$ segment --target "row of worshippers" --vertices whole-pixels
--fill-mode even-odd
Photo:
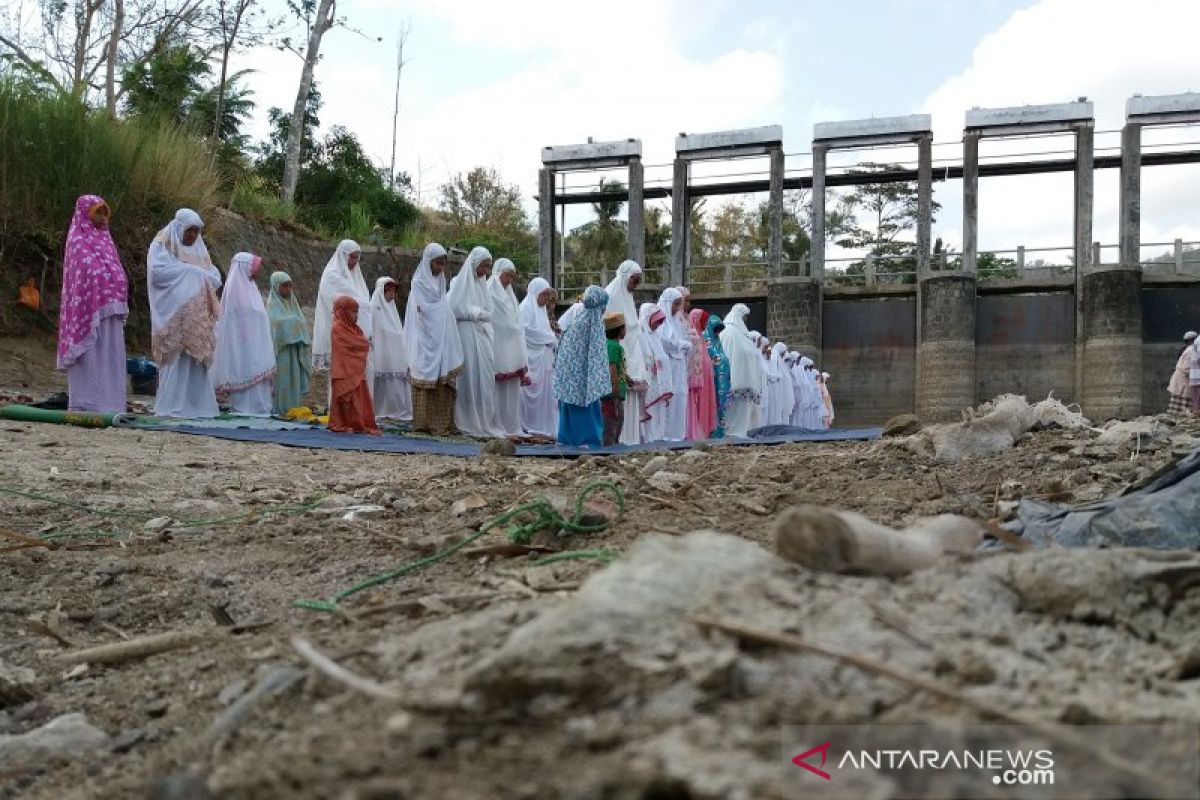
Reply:
[[[330,429],[375,433],[376,416],[412,421],[416,430],[487,437],[529,435],[574,440],[571,406],[597,406],[599,440],[612,444],[742,434],[761,424],[829,425],[833,413],[820,379],[810,375],[812,362],[788,356],[788,373],[772,351],[751,365],[742,365],[745,306],[731,312],[743,333],[732,346],[722,320],[699,309],[687,310],[687,289],[667,289],[657,303],[637,307],[632,293],[640,282],[641,268],[630,260],[622,265],[599,304],[577,303],[560,322],[568,330],[580,315],[591,323],[562,341],[552,315],[554,292],[542,278],[534,278],[519,305],[512,287],[517,273],[512,262],[475,247],[446,288],[447,252],[439,244],[428,244],[413,277],[403,322],[395,305],[397,281],[381,277],[370,295],[359,267],[360,247],[351,240],[340,243],[321,276],[312,337],[288,274],[273,272],[266,307],[255,282],[263,259],[245,252],[234,256],[224,286],[202,238],[203,222],[195,212],[183,208],[153,239],[147,257],[153,356],[161,371],[155,413],[165,417],[202,418],[218,415],[217,394],[225,395],[234,414],[278,415],[302,403],[313,369],[330,371]],[[124,323],[127,313],[127,280],[107,227],[111,212],[102,197],[79,197],[67,239],[58,363],[68,374],[71,409],[121,412],[125,410]],[[796,390],[788,403],[780,380],[786,373]],[[823,393],[827,414],[817,414],[812,398]],[[753,399],[752,413],[736,414],[746,398]],[[587,356],[603,351],[602,362],[593,365]]]
[[[1168,413],[1176,415],[1189,414],[1200,415],[1200,339],[1195,331],[1188,331],[1184,336],[1184,347],[1179,356],[1168,384]]]

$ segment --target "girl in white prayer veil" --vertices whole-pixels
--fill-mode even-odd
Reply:
[[[646,402],[647,380],[644,349],[641,339],[641,325],[635,322],[639,318],[638,307],[632,292],[640,283],[643,270],[637,262],[628,259],[619,265],[615,279],[609,283],[606,290],[609,296],[607,311],[622,313],[626,322],[624,339],[620,342],[625,354],[625,363],[629,390],[624,401],[623,426],[618,440],[620,444],[633,445],[641,442],[641,420],[644,415],[644,406]]]
[[[538,277],[530,281],[519,309],[527,356],[529,384],[522,388],[522,428],[528,434],[553,438],[557,436],[558,422],[558,403],[553,393],[553,373],[555,353],[558,340],[551,327],[549,316],[552,289],[545,279]]]
[[[746,327],[745,318],[749,313],[748,307],[739,303],[733,307],[724,320],[725,329],[719,336],[723,349],[730,364],[730,389],[727,413],[727,435],[745,438],[749,430],[760,426],[759,411],[765,384],[764,361],[756,341]]]
[[[666,288],[660,296],[658,307],[666,315],[662,326],[658,329],[659,341],[668,359],[668,369],[671,390],[674,400],[667,409],[665,439],[669,441],[682,441],[686,436],[688,383],[688,358],[692,346],[687,332],[682,328],[679,316],[683,301],[681,292],[675,288]]]
[[[197,213],[189,209],[180,209],[173,220],[158,233],[149,248],[147,276],[152,329],[152,354],[161,372],[154,410],[157,416],[185,418],[213,418],[219,413],[209,369],[215,352],[215,326],[219,313],[219,304],[215,292],[222,284],[220,273],[212,263],[201,234],[203,222]]]
[[[408,342],[395,301],[398,285],[391,277],[385,276],[378,279],[371,300],[371,317],[373,329],[373,343],[368,359],[368,371],[373,377],[371,383],[374,408],[377,418],[395,419],[407,422],[412,421],[412,403],[409,373]]]
[[[321,278],[315,309],[312,349],[312,363],[315,370],[328,370],[330,366],[331,346],[331,334],[333,323],[333,304],[337,297],[343,295],[354,297],[359,305],[358,326],[369,340],[373,332],[370,314],[371,297],[359,264],[361,249],[354,240],[342,240],[327,263]]]
[[[259,289],[254,280],[263,260],[251,253],[241,252],[233,258],[221,300],[221,313],[216,328],[216,348],[211,377],[218,393],[228,393],[231,413],[249,416],[271,416],[273,401],[273,379],[276,372],[276,362],[269,317]]]
[[[430,243],[425,247],[422,258],[413,274],[404,320],[408,344],[410,379],[413,395],[413,431],[437,434],[454,433],[454,386],[463,369],[464,361],[460,339],[446,291],[447,252],[439,243]]]
[[[486,248],[476,247],[468,255],[461,269],[450,283],[449,300],[458,328],[464,359],[464,370],[456,382],[455,421],[460,431],[471,436],[486,438],[505,437],[505,433],[496,419],[496,398],[494,336],[491,320],[491,303],[487,289],[487,274],[492,264],[491,254]]]
[[[524,435],[522,424],[522,386],[530,381],[527,376],[528,366],[524,329],[520,316],[520,308],[512,287],[516,274],[515,264],[507,258],[499,258],[495,263],[492,275],[486,285],[491,304],[491,322],[494,335],[496,422],[501,430],[509,436],[520,437]]]
[[[775,394],[772,405],[774,415],[772,421],[768,424],[779,425],[788,425],[795,405],[795,391],[790,369],[784,360],[787,350],[786,344],[778,342],[772,347],[771,360],[771,365],[778,374],[780,379],[774,386]]]

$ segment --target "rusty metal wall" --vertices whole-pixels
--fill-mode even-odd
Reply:
[[[1150,414],[1165,411],[1168,398],[1166,387],[1183,346],[1182,336],[1187,330],[1200,331],[1200,286],[1194,285],[1142,287],[1143,353],[1143,389],[1142,393],[1143,413]]]
[[[1075,358],[1074,337],[1074,297],[1071,291],[1005,294],[980,292],[977,299],[976,338],[976,402],[982,402],[1004,393],[1023,394],[1032,401],[1044,399],[1051,393],[1064,402],[1073,402]]]
[[[830,386],[839,425],[863,425],[878,424],[897,414],[912,413],[914,406],[916,335],[916,300],[912,295],[899,297],[827,299],[823,308],[822,333],[823,362],[820,366],[831,374]]]

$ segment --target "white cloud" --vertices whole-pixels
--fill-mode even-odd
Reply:
[[[1134,94],[1170,94],[1200,89],[1200,61],[1195,58],[1195,31],[1200,29],[1200,4],[1192,0],[1145,0],[1135,5],[1121,0],[1047,0],[1013,14],[999,29],[983,38],[973,52],[970,66],[938,87],[923,104],[923,110],[933,114],[936,140],[959,140],[965,111],[972,106],[991,107],[1068,101],[1084,95],[1095,103],[1098,130],[1119,128],[1123,124],[1125,99]],[[984,180],[981,185],[980,247],[1004,247],[1069,244],[1072,239],[1071,179],[1066,175]],[[1198,167],[1152,168],[1143,171],[1143,241],[1160,241],[1175,235],[1200,240],[1200,217],[1196,214],[1195,191]],[[1117,231],[1116,182],[1107,171],[1099,171],[1093,238],[1115,244]],[[938,194],[945,205],[938,228],[958,243],[961,188],[956,181]],[[1070,138],[1023,140],[1020,150],[1069,149]],[[1200,139],[1200,130],[1172,130],[1167,137],[1177,141]],[[1120,144],[1118,134],[1098,135],[1097,147]]]

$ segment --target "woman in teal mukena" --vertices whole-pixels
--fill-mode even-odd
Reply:
[[[275,272],[271,275],[268,311],[276,359],[276,371],[274,387],[273,414],[281,414],[300,405],[309,388],[311,356],[310,352],[311,338],[306,321],[294,291],[290,276],[284,272]]]
[[[713,365],[717,405],[717,428],[711,433],[712,438],[723,438],[725,434],[726,415],[731,382],[730,366],[718,336],[725,328],[720,316],[712,315],[708,319],[703,336]]]

